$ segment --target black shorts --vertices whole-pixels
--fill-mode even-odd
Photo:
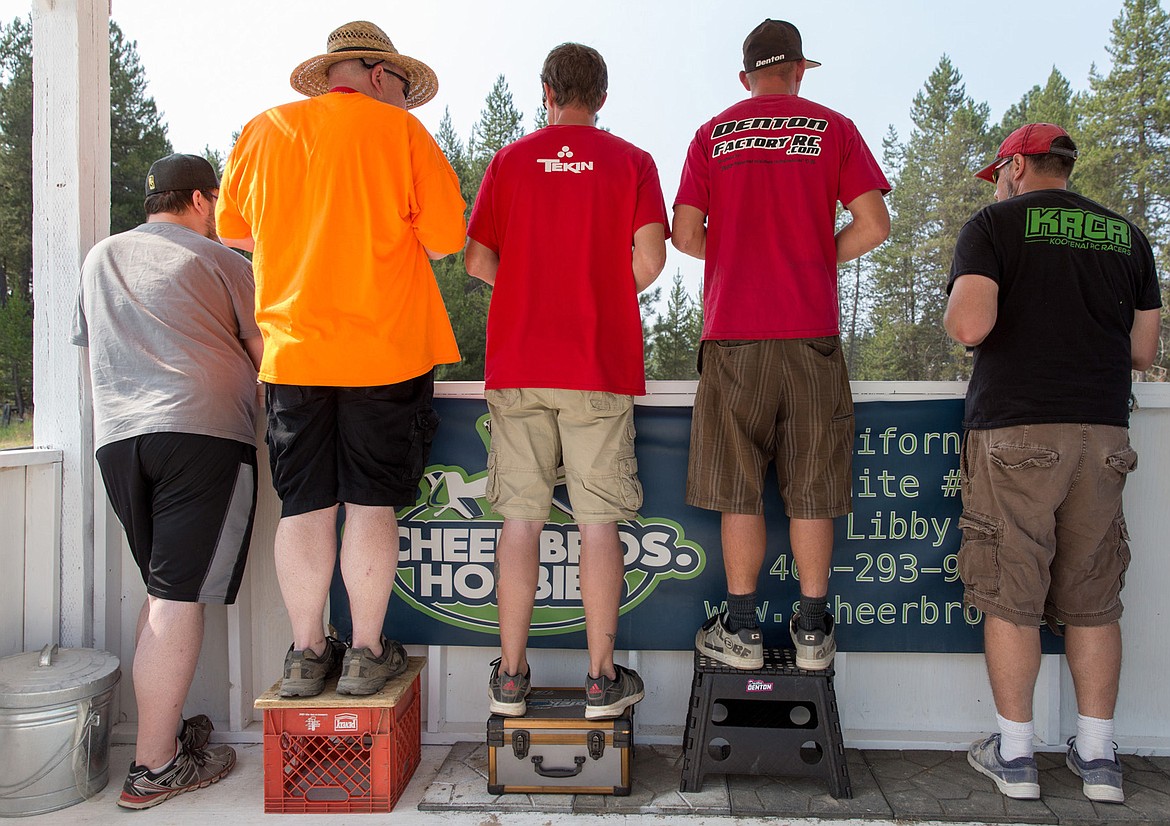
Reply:
[[[108,495],[129,540],[130,547],[150,595],[168,600],[209,604],[233,604],[245,569],[256,504],[256,448],[237,441],[204,435],[166,432],[138,436],[105,445],[95,453]]]
[[[267,384],[266,388],[267,436],[273,484],[282,502],[282,517],[294,516],[344,503],[397,508],[415,503],[439,418],[432,409],[434,382],[432,370],[421,376],[392,385],[353,388]]]

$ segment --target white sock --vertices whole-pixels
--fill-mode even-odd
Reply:
[[[1078,714],[1075,748],[1082,760],[1089,761],[1100,759],[1112,760],[1115,756],[1113,744],[1114,734],[1114,719],[1103,719],[1084,716]]]
[[[1034,721],[1021,722],[1011,721],[997,714],[997,720],[1001,736],[1000,749],[1001,758],[1005,761],[1009,761],[1022,757],[1032,757],[1034,753],[1033,741],[1035,732]]]

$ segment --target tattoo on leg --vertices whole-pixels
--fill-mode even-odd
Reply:
[[[611,642],[612,643],[616,643],[616,633],[608,633],[607,631],[607,635]]]

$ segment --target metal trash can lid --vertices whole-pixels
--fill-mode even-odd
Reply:
[[[64,704],[98,694],[116,684],[120,677],[119,662],[117,657],[107,652],[89,648],[61,649],[54,644],[45,646],[41,652],[27,652],[0,659],[0,708],[28,708]]]

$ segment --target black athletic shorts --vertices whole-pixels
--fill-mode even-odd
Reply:
[[[130,547],[150,595],[168,600],[209,604],[233,604],[245,569],[256,504],[256,448],[237,441],[204,435],[166,432],[138,436],[104,445],[96,453],[107,493],[128,537]]]
[[[266,384],[267,442],[274,486],[282,502],[282,517],[306,513],[342,503],[400,508],[415,502],[439,418],[432,408],[434,383],[433,371],[397,384],[368,387],[333,387]]]

